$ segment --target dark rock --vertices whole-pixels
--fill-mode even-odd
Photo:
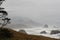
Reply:
[[[47,34],[47,32],[46,31],[42,31],[42,32],[39,33],[41,34]]]
[[[60,31],[58,30],[52,30],[50,34],[56,34],[60,33]]]
[[[25,30],[19,30],[19,32],[26,34],[27,34]]]
[[[48,28],[48,25],[46,24],[43,26],[46,28]]]

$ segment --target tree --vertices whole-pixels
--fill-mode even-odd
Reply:
[[[1,25],[3,25],[0,27],[6,26],[9,22],[10,24],[10,20],[12,20],[6,16],[8,16],[8,13],[5,11],[0,11],[0,17],[3,22],[3,23],[0,24]]]
[[[2,18],[4,18],[9,14],[5,11],[4,10],[0,11],[0,18],[4,17]]]
[[[9,14],[5,11],[3,10],[5,9],[0,7],[0,21],[1,19],[3,22],[4,23],[0,23],[1,27],[5,26],[10,23],[10,21],[11,19],[7,17],[8,15]],[[0,0],[0,5],[1,7],[1,4],[4,3],[2,2],[6,0]]]
[[[3,2],[4,1],[6,0],[0,0],[0,6]]]

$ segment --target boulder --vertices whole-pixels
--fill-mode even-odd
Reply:
[[[50,34],[56,34],[60,33],[60,31],[58,30],[52,30]]]
[[[48,25],[46,24],[45,23],[44,28],[48,28]]]
[[[19,30],[19,32],[26,34],[27,34],[25,30]]]
[[[46,31],[42,31],[42,32],[39,33],[41,34],[47,34],[47,32]]]

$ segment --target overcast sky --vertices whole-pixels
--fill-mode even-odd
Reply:
[[[6,8],[4,9],[7,10],[9,14],[10,17],[25,17],[30,18],[35,21],[43,24],[49,24],[53,25],[57,24],[55,25],[60,25],[60,0],[6,0],[3,4],[2,6]]]

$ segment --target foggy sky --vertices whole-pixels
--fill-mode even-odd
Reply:
[[[2,6],[6,8],[4,9],[7,10],[9,14],[9,17],[26,17],[31,19],[37,22],[44,24],[56,25],[60,25],[60,0],[6,0],[3,4]]]

